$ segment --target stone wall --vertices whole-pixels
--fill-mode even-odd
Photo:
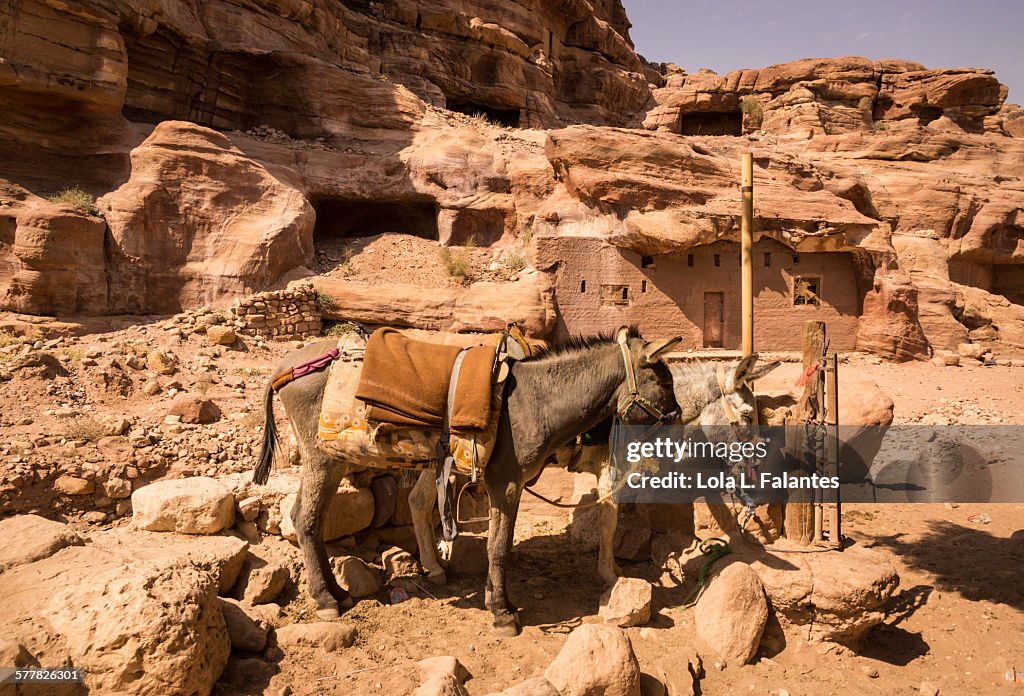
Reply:
[[[542,237],[538,239],[538,264],[556,266],[555,294],[560,320],[556,328],[556,339],[600,330],[609,331],[626,324],[636,324],[646,336],[680,335],[683,349],[707,347],[739,348],[741,340],[739,244],[724,241],[692,247],[688,251],[645,256],[595,238]],[[831,346],[839,351],[858,348],[857,336],[863,309],[857,269],[849,252],[797,253],[772,239],[760,239],[754,244],[755,345],[774,350],[800,350],[800,335],[792,329],[808,319],[827,321]],[[796,300],[798,279],[813,281],[817,298],[809,302]],[[715,310],[720,312],[720,346],[716,346],[709,334]]]
[[[235,317],[238,330],[242,333],[277,340],[284,340],[312,336],[319,336],[322,326],[321,312],[317,300],[317,292],[310,286],[301,286],[288,289],[259,293],[244,299],[236,300],[231,309],[231,314]]]

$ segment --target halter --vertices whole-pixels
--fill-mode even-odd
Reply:
[[[670,423],[679,417],[678,411],[673,411],[667,414],[659,409],[655,404],[639,393],[633,366],[627,343],[629,337],[620,337],[618,342],[625,366],[627,395],[619,402],[616,413],[617,418],[621,421],[624,417],[634,406],[638,406],[660,423]]]

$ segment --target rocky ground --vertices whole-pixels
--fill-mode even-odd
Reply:
[[[580,653],[610,651],[601,668],[615,663],[619,672],[593,678],[622,684],[626,694],[638,678],[644,694],[671,693],[749,691],[753,693],[981,693],[1008,687],[1003,677],[1024,655],[1024,599],[1014,570],[1024,558],[1024,505],[855,505],[845,509],[845,532],[856,544],[843,555],[768,555],[742,544],[719,567],[752,563],[784,628],[770,622],[749,666],[697,627],[729,623],[706,607],[729,606],[734,594],[682,609],[698,566],[681,564],[675,576],[651,560],[665,535],[647,533],[644,549],[623,533],[616,544],[625,575],[651,582],[621,586],[617,600],[605,597],[586,520],[526,497],[518,523],[510,593],[523,608],[524,634],[515,639],[494,638],[483,602],[482,539],[467,534],[457,547],[447,586],[431,585],[396,547],[412,548],[401,480],[357,476],[338,492],[342,503],[328,522],[336,573],[361,599],[341,622],[320,626],[304,590],[303,565],[284,514],[297,483],[294,467],[281,460],[267,488],[247,483],[261,432],[259,397],[272,365],[295,344],[245,339],[226,346],[203,326],[162,320],[104,333],[50,340],[5,336],[0,352],[0,502],[4,512],[0,588],[13,597],[0,620],[15,627],[0,647],[15,664],[31,655],[111,670],[92,684],[103,692],[158,693],[193,687],[226,694],[403,693],[491,693],[534,678],[516,694],[551,693],[542,676],[569,693],[580,678]],[[842,369],[873,379],[894,398],[896,424],[931,422],[1016,424],[1024,371],[998,352],[992,366],[967,358],[958,367],[922,362],[897,365],[853,354]],[[551,470],[539,482],[542,493],[565,498],[590,488],[592,477]],[[815,597],[817,623],[799,624],[800,601],[787,604],[800,586]],[[113,667],[130,649],[144,655],[142,677]],[[195,648],[177,656],[163,637],[176,630]],[[456,657],[473,678],[451,664],[416,665],[419,660],[446,654]],[[882,606],[848,596],[862,575],[866,596],[891,599]],[[794,378],[800,367],[791,362],[775,373],[777,384]],[[601,623],[625,605],[625,629]],[[881,621],[858,641],[839,635]],[[173,674],[183,658],[193,666],[184,682]],[[110,620],[111,607],[145,621]],[[12,513],[40,515],[65,526]],[[395,587],[411,597],[396,603]],[[855,604],[859,617],[840,615]]]
[[[526,253],[521,249],[479,247],[474,243],[456,247],[446,247],[432,241],[411,235],[394,232],[358,238],[328,238],[318,246],[314,270],[317,274],[333,278],[356,281],[377,286],[401,283],[424,287],[445,287],[462,285],[470,281],[512,281],[526,265]]]

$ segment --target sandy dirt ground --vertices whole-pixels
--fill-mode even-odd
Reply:
[[[1005,672],[1024,666],[1024,505],[861,505],[845,508],[845,532],[854,543],[886,552],[900,574],[900,586],[891,602],[887,621],[873,629],[858,649],[791,639],[784,652],[741,668],[716,669],[712,656],[704,655],[705,676],[699,684],[703,694],[919,694],[935,688],[942,694],[1017,693],[1024,685],[1007,683]],[[356,647],[328,659],[285,657],[268,683],[290,686],[294,694],[398,694],[416,688],[415,660],[438,654],[455,654],[474,676],[466,685],[471,694],[485,694],[544,672],[574,626],[595,620],[603,586],[596,574],[596,553],[576,551],[568,531],[569,513],[525,496],[518,522],[510,591],[526,628],[518,638],[494,638],[483,602],[483,578],[456,578],[444,589],[426,585],[411,601],[392,606],[376,599],[363,600],[345,617],[360,628]],[[854,356],[849,366],[874,379],[895,398],[897,423],[912,423],[942,407],[942,398],[964,410],[976,404],[978,415],[960,422],[1023,422],[1018,409],[1024,384],[1024,369],[1001,367],[937,368],[928,364],[892,365]],[[654,616],[649,626],[627,629],[643,673],[664,675],[682,689],[691,683],[686,664],[696,642],[692,611],[678,607],[690,590],[655,587]],[[549,469],[537,488],[546,495],[568,497],[574,474]],[[656,581],[659,574],[649,563],[622,564],[626,574]],[[978,512],[993,518],[988,525],[967,520]],[[225,681],[223,694],[246,686]],[[795,364],[781,368],[797,372]]]
[[[704,655],[705,674],[698,685],[703,694],[895,694],[940,693],[945,694],[1024,693],[1024,684],[1009,684],[1004,676],[1008,669],[1024,670],[1024,505],[854,505],[845,509],[845,533],[855,543],[887,553],[901,575],[884,624],[875,627],[857,649],[790,638],[785,650],[748,666],[716,669],[713,656]],[[409,601],[391,605],[386,591],[361,601],[342,618],[358,628],[355,646],[335,654],[269,647],[263,655],[234,654],[215,692],[222,694],[409,694],[417,686],[416,660],[450,653],[473,673],[466,689],[478,696],[543,673],[575,625],[595,621],[603,586],[596,574],[596,553],[574,543],[568,532],[570,513],[524,497],[510,572],[510,597],[520,606],[524,632],[517,638],[495,638],[483,600],[482,576],[453,576],[444,588],[423,583]],[[214,349],[193,338],[185,340],[167,334],[157,323],[67,341],[52,347],[70,374],[50,380],[17,378],[0,382],[0,425],[4,433],[3,474],[12,476],[59,443],[60,457],[83,456],[83,465],[103,466],[103,459],[86,455],[95,445],[88,433],[69,431],[85,419],[102,424],[130,414],[134,428],[158,432],[170,398],[167,390],[148,397],[135,388],[128,397],[111,392],[96,375],[112,353],[131,354],[136,345],[174,348],[182,367],[176,378],[186,390],[201,389],[226,412],[220,423],[163,436],[168,452],[220,443],[197,465],[167,465],[166,475],[223,474],[251,467],[260,386],[290,344],[251,344],[243,351]],[[876,380],[895,400],[896,423],[914,423],[935,412],[948,414],[960,423],[1020,423],[1024,369],[1003,366],[943,368],[926,363],[895,365],[855,355],[846,367]],[[692,611],[678,607],[691,588],[689,582],[680,587],[654,587],[654,616],[648,626],[627,629],[643,672],[662,675],[682,693],[690,693],[687,661],[696,643]],[[130,524],[127,517],[91,522],[51,496],[39,494],[20,510],[62,516],[84,530]],[[301,585],[290,587],[277,623],[313,620],[313,605]],[[566,499],[574,487],[573,474],[549,469],[537,486],[542,493]],[[278,537],[266,537],[253,551],[300,566],[296,548]],[[621,564],[625,573],[657,582],[661,571],[647,562]],[[38,444],[27,453],[9,445],[24,441]],[[988,513],[991,523],[969,521],[974,513]],[[790,364],[780,369],[798,372],[798,365]],[[103,354],[90,359],[93,347]]]

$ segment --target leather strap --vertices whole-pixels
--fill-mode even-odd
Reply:
[[[448,483],[454,461],[450,446],[450,422],[458,379],[462,364],[469,349],[464,348],[458,354],[454,362],[448,390],[446,407],[442,427],[441,436],[438,446],[438,460],[435,471],[435,484],[437,491],[438,508],[440,513],[443,537],[444,541],[451,541],[455,539],[458,533],[457,525],[453,513],[453,502],[450,495]]]
[[[628,346],[628,338],[619,339],[619,345],[622,355],[625,369],[627,394],[618,404],[616,415],[621,420],[634,406],[638,406],[654,418],[660,422],[667,422],[669,416],[640,394],[638,389],[633,365]]]

